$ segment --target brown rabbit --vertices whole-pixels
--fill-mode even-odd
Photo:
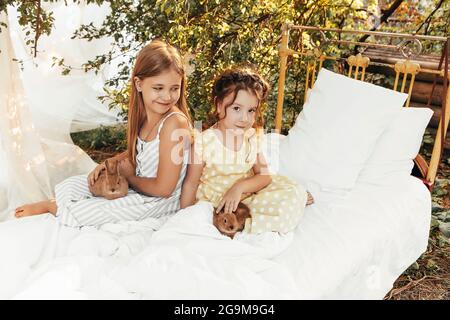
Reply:
[[[246,219],[251,217],[250,213],[250,209],[244,203],[240,202],[235,212],[231,213],[224,213],[223,209],[218,213],[214,212],[213,219],[213,223],[216,227],[222,234],[227,236],[233,238],[236,233],[244,229]]]
[[[111,200],[122,197],[126,196],[128,193],[128,181],[124,177],[120,175],[118,168],[118,160],[110,160],[106,159],[105,162],[106,169],[102,171],[97,179],[92,186],[89,183],[89,189],[91,193],[95,196],[101,196],[109,200]]]

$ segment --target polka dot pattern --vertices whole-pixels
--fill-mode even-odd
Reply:
[[[252,220],[246,228],[250,233],[275,232],[286,233],[294,230],[297,226],[304,212],[307,196],[306,190],[302,190],[295,182],[286,177],[278,175],[273,175],[271,184],[251,197],[242,201],[248,205],[251,211]],[[300,189],[303,192],[298,192]]]
[[[219,138],[220,133],[216,130],[211,128],[200,133],[197,131],[194,135],[194,148],[197,155],[205,164],[204,170],[200,179],[200,184],[196,196],[198,200],[203,200],[212,202],[214,206],[217,206],[221,199],[223,194],[240,179],[250,177],[252,174],[251,170],[257,158],[257,154],[260,150],[259,144],[259,140],[253,131],[249,133],[249,138],[244,139],[241,148],[237,151],[231,150],[224,146]]]
[[[252,135],[243,141],[241,148],[237,151],[230,150],[223,145],[214,129],[209,129],[203,132],[194,135],[194,144],[195,152],[205,164],[196,196],[198,200],[210,201],[216,208],[224,193],[239,180],[252,176],[252,168],[257,158],[261,143],[260,136]],[[241,201],[250,207],[252,218],[246,221],[244,232],[259,233],[271,231],[285,233],[294,230],[303,214],[306,203],[307,195],[306,191],[292,180],[286,177],[278,175],[273,175],[271,184],[249,197]]]

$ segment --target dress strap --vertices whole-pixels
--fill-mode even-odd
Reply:
[[[175,112],[177,111],[173,112],[169,114],[164,118],[163,119],[160,124],[158,128],[157,135],[158,138],[160,133],[160,132],[166,119],[175,114],[177,114],[181,115],[187,119],[190,127],[191,127],[191,125],[186,115],[180,112]]]

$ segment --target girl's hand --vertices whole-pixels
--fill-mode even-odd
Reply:
[[[225,193],[217,208],[216,213],[220,212],[223,207],[224,209],[224,213],[231,213],[235,211],[236,210],[241,199],[242,193],[243,193],[241,189],[237,183],[236,183]]]
[[[121,160],[118,162],[119,170],[120,174],[126,178],[128,180],[129,177],[135,175],[135,168],[131,162],[128,158],[124,158],[126,159]]]
[[[101,172],[102,171],[106,169],[106,167],[104,163],[100,163],[102,164],[98,164],[95,169],[91,172],[89,174],[87,178],[89,185],[91,185],[92,186],[98,178]]]

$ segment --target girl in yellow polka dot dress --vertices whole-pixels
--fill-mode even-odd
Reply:
[[[241,201],[250,208],[251,219],[246,220],[244,232],[259,233],[270,231],[285,233],[294,229],[297,225],[306,205],[313,202],[311,195],[293,181],[283,176],[270,174],[261,151],[261,142],[263,135],[259,133],[262,126],[262,107],[269,90],[269,85],[260,75],[248,67],[226,69],[216,80],[213,86],[212,97],[214,108],[209,122],[214,124],[208,129],[195,135],[187,175],[184,181],[181,198],[181,209],[200,201],[210,201],[218,213],[223,207],[225,213],[234,212]]]

